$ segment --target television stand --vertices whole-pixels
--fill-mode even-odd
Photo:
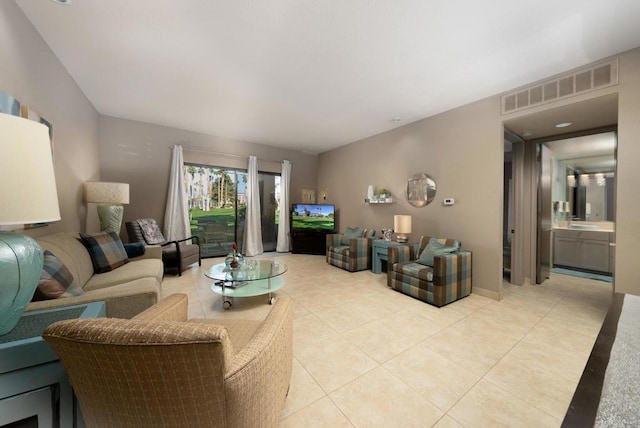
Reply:
[[[301,254],[326,255],[326,235],[336,233],[331,231],[316,231],[311,230],[307,231],[291,231],[292,254]]]

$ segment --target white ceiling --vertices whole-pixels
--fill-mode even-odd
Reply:
[[[640,1],[636,0],[439,0],[107,0],[73,0],[67,7],[46,0],[15,0],[100,114],[164,125],[223,137],[318,153],[604,58],[640,45]],[[391,122],[396,116],[404,119],[400,123]]]

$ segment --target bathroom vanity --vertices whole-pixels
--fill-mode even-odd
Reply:
[[[589,225],[572,225],[568,228],[554,228],[554,265],[608,273],[613,273],[613,269],[615,234],[613,231],[600,229],[596,227],[589,227]]]

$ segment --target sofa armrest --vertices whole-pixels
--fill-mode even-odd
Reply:
[[[157,259],[162,260],[162,249],[160,245],[145,245],[145,252],[142,256],[135,257],[128,259],[131,261],[147,259]]]
[[[162,247],[174,246],[177,250],[179,250],[180,244],[190,241],[195,241],[195,245],[200,245],[199,242],[199,237],[197,236],[192,236],[187,238],[176,240],[168,241],[161,244],[161,248]]]
[[[186,294],[179,293],[170,295],[134,317],[133,319],[149,321],[179,321],[186,322],[188,318],[188,298]]]
[[[30,302],[27,306],[26,311],[30,311],[57,308],[102,301],[106,302],[106,316],[109,318],[122,318],[129,319],[157,303],[161,292],[157,279],[148,277],[124,283],[98,289],[92,290],[81,295],[41,301]]]
[[[189,241],[195,241],[195,245],[200,245],[199,240],[199,236],[194,235],[187,238],[182,239],[173,241],[174,242],[181,243]],[[193,245],[193,242],[192,243]]]
[[[328,263],[330,262],[329,251],[330,247],[335,247],[340,245],[342,237],[342,234],[327,234],[326,237],[326,241],[325,252],[326,262]]]
[[[461,250],[456,252],[444,255],[434,257],[433,276],[433,281],[434,285],[444,285],[461,281],[470,280],[472,269],[472,252],[465,250]]]
[[[415,253],[413,245],[406,245],[397,247],[393,246],[388,248],[388,258],[387,262],[389,267],[393,266],[395,263],[402,262],[411,261],[415,259]]]
[[[352,257],[359,257],[365,254],[371,255],[372,243],[372,238],[355,238],[349,240],[350,253]]]

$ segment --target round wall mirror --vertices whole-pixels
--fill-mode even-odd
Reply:
[[[408,179],[406,192],[408,201],[412,206],[419,207],[423,207],[432,202],[436,194],[436,183],[430,176],[424,173],[416,173]]]

